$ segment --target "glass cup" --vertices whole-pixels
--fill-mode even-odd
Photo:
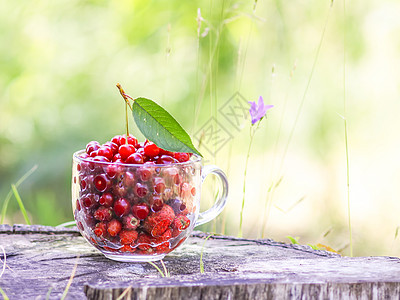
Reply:
[[[206,223],[218,216],[225,206],[228,192],[228,184],[226,176],[222,170],[212,165],[203,166],[201,157],[193,155],[189,161],[181,163],[163,164],[146,163],[142,164],[123,164],[94,161],[80,157],[86,151],[82,150],[73,154],[72,185],[72,203],[74,215],[78,228],[85,239],[99,250],[108,258],[119,261],[128,262],[143,262],[159,260],[184,242],[196,226]],[[222,186],[222,191],[211,208],[204,212],[200,213],[200,202],[201,186],[208,174],[214,174],[219,178]]]

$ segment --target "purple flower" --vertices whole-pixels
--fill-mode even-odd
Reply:
[[[269,109],[275,106],[273,105],[265,105],[263,100],[262,96],[260,96],[258,102],[258,106],[255,101],[253,102],[249,101],[248,103],[252,105],[251,106],[249,110],[251,117],[252,125],[253,125],[263,118],[265,115],[268,109]]]

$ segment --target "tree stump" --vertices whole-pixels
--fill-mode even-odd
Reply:
[[[10,299],[61,299],[75,266],[76,271],[65,299],[116,299],[123,293],[122,299],[400,299],[400,259],[392,257],[343,257],[329,252],[314,250],[307,246],[303,246],[280,243],[268,239],[258,240],[242,239],[224,236],[213,236],[208,239],[203,248],[205,233],[195,231],[187,242],[163,259],[171,276],[162,278],[159,272],[150,263],[122,263],[109,260],[94,248],[85,242],[76,229],[58,228],[42,226],[0,225],[0,245],[4,248],[6,255],[6,265],[0,280],[0,287]],[[203,249],[204,273],[200,274],[200,254]],[[5,260],[3,252],[0,247],[1,262]],[[161,268],[160,262],[155,263]]]

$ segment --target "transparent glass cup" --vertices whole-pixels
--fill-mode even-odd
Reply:
[[[79,157],[86,151],[82,150],[73,154],[72,183],[72,205],[75,219],[80,232],[87,241],[98,249],[107,257],[114,260],[128,262],[142,262],[159,260],[184,242],[196,226],[206,223],[218,216],[225,206],[228,192],[228,181],[223,171],[217,167],[212,165],[203,166],[201,157],[193,155],[189,161],[181,163],[163,164],[122,164],[94,161]],[[211,208],[204,212],[200,213],[200,197],[202,184],[208,174],[214,174],[219,178],[222,186],[222,191]]]

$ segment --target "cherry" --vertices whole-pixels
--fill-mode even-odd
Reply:
[[[86,207],[87,208],[91,207],[95,204],[96,200],[93,194],[89,194],[85,196],[86,197],[81,198],[82,205]]]
[[[130,209],[130,205],[128,201],[124,198],[119,198],[114,204],[114,211],[117,216],[121,217],[128,214]]]
[[[136,216],[139,220],[143,220],[148,216],[149,212],[149,208],[147,204],[143,203],[142,204],[138,204],[133,206],[132,211],[135,217]]]
[[[134,146],[130,144],[122,144],[119,148],[118,152],[121,156],[122,161],[123,160],[126,160],[129,156],[135,152],[136,150]]]
[[[111,140],[111,142],[117,144],[115,145],[119,146],[121,145],[120,141],[121,139],[121,135],[118,135],[114,136]]]
[[[155,191],[160,194],[164,192],[165,188],[165,182],[163,178],[159,177],[155,177],[153,180],[154,188]]]
[[[138,153],[134,153],[132,154],[126,159],[126,163],[133,164],[143,164],[144,162],[143,156],[140,154]]]
[[[173,154],[173,157],[180,162],[185,162],[189,160],[190,159],[190,155],[187,153],[181,152],[177,152]]]
[[[153,198],[152,205],[151,207],[154,212],[160,211],[162,208],[164,204],[160,196],[154,196]]]
[[[111,148],[107,146],[101,146],[97,151],[98,156],[101,156],[106,157],[110,162],[113,157],[113,152]]]
[[[170,164],[179,162],[179,161],[172,157],[168,155],[163,155],[157,160],[157,164]]]
[[[101,205],[107,207],[113,206],[112,205],[114,200],[112,194],[108,192],[103,194],[102,195],[99,199],[100,206]]]
[[[152,169],[144,167],[142,169],[141,167],[138,171],[140,178],[143,181],[147,181],[151,178],[152,174]]]
[[[113,155],[117,154],[118,153],[119,145],[116,144],[116,143],[109,141],[103,144],[103,146],[105,146],[109,147],[112,151]]]
[[[140,183],[138,183],[135,185],[134,192],[138,197],[142,198],[146,196],[148,192],[148,188],[144,185]]]
[[[122,161],[121,157],[122,156],[118,153],[114,155],[112,161],[112,162],[116,162],[117,160]]]
[[[90,152],[90,157],[93,158],[98,155],[98,151],[96,150],[94,150]]]
[[[128,140],[128,144],[132,145],[136,147],[138,145],[138,141],[137,140],[133,135],[129,134],[127,140]],[[120,138],[120,145],[126,144],[126,134],[122,136]]]
[[[95,187],[99,192],[103,192],[107,190],[110,186],[110,181],[105,174],[98,174],[94,179],[94,183]]]
[[[86,146],[86,153],[90,155],[91,153],[92,152],[99,149],[100,148],[100,144],[96,141],[93,141],[89,142]]]
[[[124,183],[120,182],[113,187],[113,192],[116,196],[123,197],[127,194],[127,188],[122,184]]]
[[[132,187],[135,183],[135,177],[133,173],[128,171],[124,174],[123,182],[126,187]]]
[[[146,155],[150,157],[153,157],[158,155],[160,151],[160,148],[155,144],[150,142],[146,144],[143,149],[144,149],[145,156]]]
[[[93,159],[93,161],[104,162],[109,162],[111,161],[107,158],[103,156],[95,156]],[[92,153],[94,153],[93,151]]]
[[[108,177],[110,178],[114,178],[119,174],[122,172],[122,167],[120,165],[116,164],[111,164],[107,166],[106,171]]]

